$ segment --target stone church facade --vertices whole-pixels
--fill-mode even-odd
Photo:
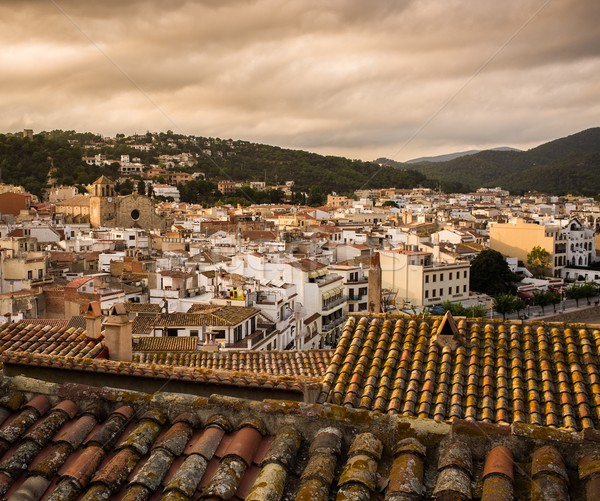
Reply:
[[[146,230],[163,229],[167,226],[165,219],[156,213],[154,201],[150,198],[137,193],[124,196],[117,196],[115,190],[115,183],[103,175],[92,184],[92,195],[90,199],[90,226],[95,227],[104,227],[141,228]]]

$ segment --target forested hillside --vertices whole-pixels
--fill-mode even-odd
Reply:
[[[160,165],[159,156],[192,153],[198,162],[196,166],[177,169],[189,172],[204,172],[208,180],[231,179],[238,181],[265,181],[269,184],[281,184],[287,181],[295,181],[294,190],[312,195],[314,200],[321,200],[323,195],[333,191],[340,193],[350,193],[359,188],[394,187],[408,188],[427,184],[426,176],[414,170],[394,168],[373,163],[332,156],[324,156],[299,150],[292,150],[250,142],[178,135],[171,132],[127,137],[119,134],[116,139],[104,141],[101,137],[93,134],[70,131],[52,131],[34,135],[33,139],[25,139],[19,134],[0,134],[0,164],[3,182],[23,185],[31,192],[41,196],[49,179],[57,184],[80,185],[88,184],[104,173],[114,179],[118,176],[118,163],[102,167],[90,166],[81,160],[84,155],[104,154],[109,159],[117,160],[124,154],[139,158],[146,165]],[[146,144],[152,147],[149,151],[140,151],[134,148],[134,144]]]
[[[355,189],[387,187],[410,188],[419,186],[440,187],[447,192],[499,186],[516,193],[534,190],[555,194],[597,195],[600,191],[600,128],[595,128],[547,143],[527,151],[501,151],[489,150],[444,162],[403,164],[384,159],[368,162],[295,150],[238,140],[178,135],[172,132],[143,134],[128,137],[119,133],[116,138],[105,139],[95,134],[60,130],[35,134],[32,139],[23,138],[21,134],[0,134],[0,164],[2,181],[23,186],[40,197],[49,184],[86,185],[103,174],[115,179],[119,178],[119,164],[115,162],[101,167],[87,165],[81,158],[86,155],[104,154],[108,160],[119,160],[121,155],[136,157],[145,165],[161,165],[161,155],[191,154],[197,165],[177,168],[188,172],[203,172],[208,180],[180,188],[185,199],[211,202],[220,198],[215,183],[221,179],[232,179],[236,181],[265,181],[269,185],[282,184],[286,181],[294,181],[294,193],[298,195],[297,202],[322,203],[327,193],[351,194]],[[136,185],[134,179],[127,184],[129,189]],[[148,145],[148,151],[140,150],[139,145]],[[263,200],[278,200],[273,194]]]
[[[570,136],[549,142],[527,151],[499,151],[489,150],[444,162],[411,164],[411,168],[417,169],[431,179],[446,182],[460,181],[472,189],[499,186],[516,193],[535,190],[553,194],[566,194],[597,195],[600,191],[600,128],[592,128]],[[391,165],[404,165],[386,161]]]

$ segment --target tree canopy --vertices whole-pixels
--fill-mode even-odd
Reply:
[[[534,246],[531,251],[527,255],[527,267],[532,274],[536,277],[542,277],[550,274],[551,266],[551,256],[548,251],[540,246]]]
[[[514,283],[519,280],[510,270],[502,254],[497,251],[489,249],[483,251],[471,261],[470,281],[470,289],[477,292],[485,293],[492,296],[513,291],[515,288]]]

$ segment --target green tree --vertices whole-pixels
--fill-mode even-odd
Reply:
[[[548,291],[549,299],[550,299],[550,303],[553,307],[554,313],[556,313],[556,305],[560,303],[562,298],[560,293],[555,291]]]
[[[503,320],[506,320],[506,315],[512,313],[516,310],[516,302],[517,298],[511,294],[507,293],[503,293],[495,296],[493,300],[493,307],[495,311],[503,315]]]
[[[484,305],[479,304],[466,307],[460,302],[452,303],[446,299],[441,305],[445,312],[448,311],[454,316],[463,316],[476,318],[480,318],[485,317],[486,313],[486,309]]]
[[[489,249],[483,251],[471,261],[470,280],[470,286],[471,290],[494,296],[514,290],[514,284],[518,279],[510,270],[502,254],[494,250]]]
[[[571,299],[575,299],[576,301],[577,307],[579,307],[579,299],[586,298],[589,306],[590,304],[590,298],[596,296],[598,292],[597,286],[593,283],[584,283],[580,284],[574,284],[567,292],[567,296]]]
[[[549,252],[540,246],[535,246],[527,255],[527,267],[532,274],[537,277],[541,277],[546,276],[550,273],[551,257]]]
[[[382,207],[392,207],[397,208],[399,207],[397,203],[398,202],[396,202],[392,200],[385,200],[387,201],[383,202]]]
[[[546,314],[545,313],[545,306],[552,304],[553,299],[552,297],[552,293],[548,291],[536,290],[533,294],[533,301],[535,305],[540,306],[542,311],[542,315]]]
[[[519,315],[521,311],[525,309],[527,305],[525,301],[521,298],[517,296],[515,297],[514,306],[515,310]]]
[[[137,187],[137,192],[142,195],[146,195],[146,185],[144,181],[140,179],[138,182]]]
[[[583,295],[587,300],[588,305],[591,305],[590,298],[596,296],[598,293],[598,289],[595,283],[584,283],[581,287],[583,290]]]
[[[133,183],[130,179],[126,179],[123,183],[116,183],[115,186],[115,191],[116,191],[121,195],[128,195],[132,193],[134,188]]]

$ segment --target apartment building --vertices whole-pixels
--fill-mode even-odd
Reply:
[[[426,307],[441,303],[445,301],[458,302],[468,299],[469,291],[470,263],[466,262],[444,263],[434,260],[434,253],[415,250],[397,249],[379,251],[382,274],[382,288],[397,293],[397,298],[416,307]]]
[[[515,257],[526,264],[527,255],[534,247],[538,246],[550,253],[550,262],[552,277],[563,277],[565,268],[569,266],[587,267],[595,260],[595,245],[594,230],[585,226],[578,218],[565,219],[561,221],[551,220],[543,224],[527,222],[519,217],[508,223],[490,223],[490,248],[496,250],[506,256]]]

